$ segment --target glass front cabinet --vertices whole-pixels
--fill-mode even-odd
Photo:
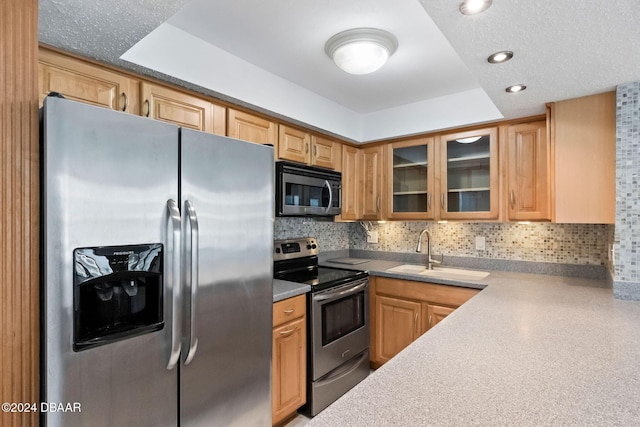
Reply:
[[[440,219],[497,219],[499,211],[499,188],[497,138],[497,127],[442,135],[440,142],[440,168],[439,172],[440,182]]]
[[[434,219],[435,203],[434,185],[435,170],[434,137],[427,137],[397,142],[388,145],[388,167],[387,182],[388,188],[387,193],[392,197],[388,197],[388,207],[387,211],[389,219]]]

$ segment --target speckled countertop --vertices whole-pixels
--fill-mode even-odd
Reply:
[[[487,287],[312,420],[308,426],[465,426],[470,425],[539,426],[578,425],[627,426],[640,424],[640,303],[613,299],[611,288],[602,280],[507,272],[493,272],[478,284]],[[385,261],[374,261],[349,267],[370,270],[371,275],[388,275],[383,270],[402,263]],[[402,277],[417,279],[409,274]]]
[[[299,295],[303,294],[310,291],[310,286],[304,284],[276,279],[273,279],[273,302],[279,301]]]

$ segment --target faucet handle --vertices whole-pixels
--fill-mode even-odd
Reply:
[[[441,260],[439,261],[435,259],[430,258],[428,261],[430,263],[438,264],[442,264],[444,260],[444,254],[441,254]]]

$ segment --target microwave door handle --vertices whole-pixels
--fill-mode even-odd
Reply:
[[[197,350],[198,343],[196,323],[196,305],[198,296],[199,246],[199,230],[198,221],[195,209],[188,199],[185,203],[186,216],[190,226],[190,244],[186,247],[191,271],[190,278],[189,288],[191,292],[190,313],[189,345],[184,364],[188,365],[193,359]]]
[[[328,180],[325,180],[325,185],[328,189],[329,193],[329,201],[326,211],[328,213],[332,207],[333,201],[333,197],[331,185]]]
[[[346,290],[321,294],[313,296],[313,301],[324,301],[338,298],[353,294],[358,292],[365,288],[367,284],[366,282],[359,284],[350,288]]]
[[[173,370],[179,361],[181,348],[182,318],[181,279],[180,265],[181,259],[181,255],[179,250],[181,239],[181,218],[177,203],[173,199],[167,200],[168,219],[171,225],[172,246],[171,257],[172,274],[168,276],[171,285],[168,288],[172,289],[172,320],[171,343],[171,350],[169,359],[166,369]]]

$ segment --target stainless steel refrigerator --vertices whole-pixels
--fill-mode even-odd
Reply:
[[[274,206],[273,148],[208,134],[60,98],[47,97],[42,111],[43,221],[41,401],[47,403],[40,421],[49,426],[271,426],[272,251]]]

